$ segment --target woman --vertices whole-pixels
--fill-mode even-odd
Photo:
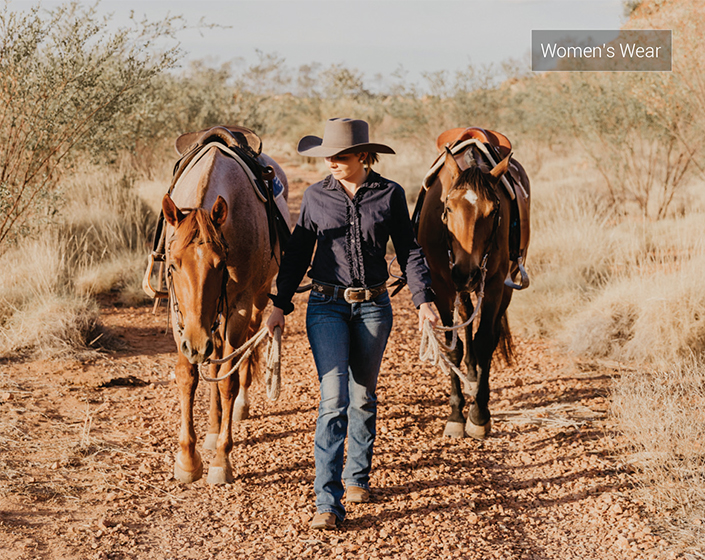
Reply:
[[[434,326],[439,320],[431,306],[434,297],[426,261],[413,233],[404,192],[399,185],[382,177],[371,169],[381,153],[395,154],[389,146],[369,142],[368,124],[364,121],[344,118],[328,120],[322,138],[307,135],[299,143],[297,151],[304,156],[324,157],[331,172],[324,180],[309,187],[304,194],[297,224],[283,256],[277,280],[277,296],[271,296],[275,307],[266,324],[271,334],[277,325],[284,329],[284,316],[293,310],[292,298],[313,259],[309,275],[313,281],[307,309],[307,332],[318,373],[321,397],[315,436],[314,454],[316,473],[314,485],[317,513],[312,520],[312,529],[333,529],[346,516],[342,498],[346,489],[346,502],[369,502],[369,479],[376,428],[376,383],[383,355],[392,325],[392,310],[386,287],[388,276],[385,257],[388,238],[392,238],[399,263],[406,277],[419,313],[419,326],[427,318]],[[347,460],[343,469],[345,436],[349,436]]]

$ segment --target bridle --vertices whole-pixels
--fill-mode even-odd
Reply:
[[[221,323],[226,324],[228,315],[227,288],[227,283],[229,279],[229,275],[227,266],[223,265],[221,287],[216,309],[216,313],[214,321],[211,327],[211,335],[215,333],[219,328]],[[169,299],[176,323],[175,327],[180,338],[183,334],[184,329],[183,318],[175,292],[173,280],[173,265],[169,264],[166,271],[166,276],[168,289]],[[176,234],[173,234],[167,243],[167,262],[170,262],[170,250],[171,244]],[[221,232],[221,240],[225,250],[225,262],[227,262],[228,246]]]
[[[496,246],[496,238],[501,220],[500,210],[501,208],[501,201],[494,188],[492,187],[491,191],[493,199],[493,209],[491,213],[493,224],[491,233],[486,245],[481,262],[480,268],[481,272],[479,295],[484,291],[484,287],[487,270],[487,262],[493,246]],[[452,269],[455,265],[455,256],[452,245],[451,238],[451,233],[448,227],[448,215],[449,209],[448,204],[448,200],[451,194],[454,190],[458,190],[458,186],[454,185],[449,190],[443,202],[443,211],[441,215],[441,220],[445,227],[443,232],[446,240],[449,262],[449,268]]]

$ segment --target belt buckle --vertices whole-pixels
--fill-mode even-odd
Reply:
[[[344,291],[343,297],[347,303],[357,303],[367,301],[367,294],[368,290],[361,288],[357,288],[347,287]]]

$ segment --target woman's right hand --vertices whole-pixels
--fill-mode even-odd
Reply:
[[[285,317],[282,309],[274,306],[273,310],[267,319],[265,324],[270,335],[273,336],[275,327],[280,326],[283,335],[285,324]]]

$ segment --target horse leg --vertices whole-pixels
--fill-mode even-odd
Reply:
[[[465,400],[462,389],[459,377],[453,371],[450,374],[451,382],[450,401],[451,412],[447,419],[444,431],[444,435],[454,438],[460,438],[464,437],[464,433],[465,419],[463,415],[463,409],[465,404]]]
[[[180,450],[176,457],[174,469],[174,477],[178,480],[185,483],[191,483],[201,478],[203,473],[203,464],[200,455],[196,449],[196,437],[193,422],[193,408],[194,398],[198,382],[198,375],[197,366],[190,364],[184,355],[179,353],[177,365],[175,369],[176,382],[178,386],[181,412],[181,424],[179,436]]]
[[[469,381],[469,387],[464,387],[464,393],[470,403],[473,402],[477,394],[478,384],[477,361],[473,344],[473,327],[472,324],[464,329],[467,352],[466,350],[464,357],[464,362],[466,366],[467,377]],[[474,311],[474,307],[469,293],[466,292],[461,295],[461,302],[465,310],[465,317],[470,317]]]
[[[451,385],[449,402],[451,409],[450,415],[448,416],[444,430],[444,435],[455,438],[459,438],[464,437],[464,431],[465,419],[463,413],[463,409],[465,405],[465,400],[459,377],[455,373],[451,371],[450,376]],[[462,360],[464,350],[462,341],[457,337],[456,345],[454,349],[448,353],[449,358],[456,367],[459,367]],[[452,315],[446,312],[447,320],[442,315],[444,325],[452,325]],[[452,333],[446,332],[446,344],[449,345],[452,339]]]
[[[216,450],[218,435],[219,435],[222,415],[222,409],[220,400],[219,389],[215,383],[210,383],[209,428],[203,444],[203,449],[212,450]],[[213,378],[217,376],[218,372],[218,368],[214,363],[209,368],[209,377]]]
[[[234,405],[233,418],[237,422],[248,419],[250,416],[249,386],[251,385],[252,377],[250,368],[248,366],[247,371],[244,375],[240,375],[239,384],[239,388]],[[245,361],[249,363],[249,359]]]
[[[255,349],[252,355],[245,362],[246,367],[241,369],[239,390],[237,396],[234,407],[234,421],[241,421],[250,418],[250,408],[249,391],[253,378],[253,370],[256,366],[259,349]],[[258,332],[262,319],[263,311],[269,300],[266,292],[255,298],[253,309],[253,314],[251,317],[247,332],[247,340],[250,340]],[[243,369],[246,373],[243,374]]]
[[[203,449],[210,450],[215,450],[220,429],[222,414],[222,409],[220,400],[218,387],[215,383],[211,382],[209,384],[210,397],[209,416],[209,427],[203,445]],[[219,358],[223,356],[223,342],[222,337],[219,332],[215,332],[213,338],[215,346],[214,355]],[[211,364],[209,367],[209,377],[214,378],[218,377],[219,368],[217,364]]]
[[[488,316],[482,317],[473,342],[473,349],[476,358],[478,371],[477,376],[478,384],[475,399],[470,407],[465,427],[466,434],[477,439],[483,439],[489,435],[491,428],[491,416],[488,406],[490,393],[489,376],[492,356],[499,340],[499,333],[496,328],[494,314],[488,313]]]
[[[234,478],[229,457],[233,448],[232,427],[233,406],[239,382],[239,373],[235,371],[232,375],[217,384],[220,402],[222,408],[221,415],[220,431],[216,443],[216,455],[210,464],[207,479],[207,484],[228,484],[233,482]],[[222,365],[221,371],[223,375],[232,368],[232,359]],[[227,343],[226,348],[227,354],[233,351],[232,347]]]

